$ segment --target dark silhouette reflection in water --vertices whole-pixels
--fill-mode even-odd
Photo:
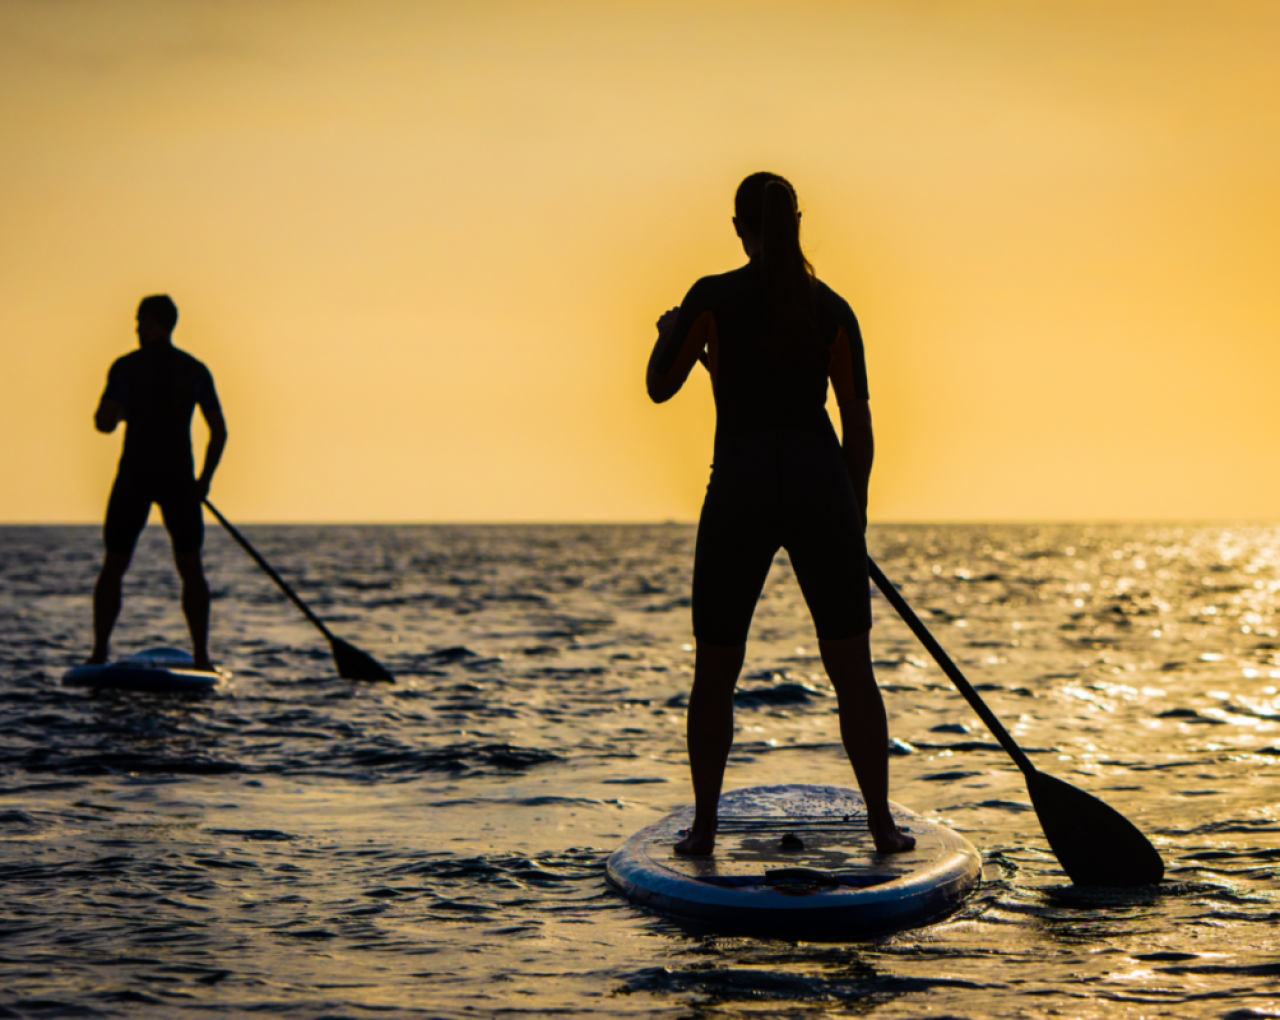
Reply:
[[[750,1005],[758,1009],[765,1003],[839,1007],[842,1015],[867,1013],[905,996],[915,996],[917,1001],[937,989],[982,990],[983,983],[953,976],[907,977],[887,973],[873,965],[859,948],[847,946],[830,947],[719,938],[681,923],[671,930],[696,941],[683,953],[696,959],[684,966],[646,968],[629,976],[619,990],[628,994],[645,993],[652,995],[695,999],[696,1005],[689,1017],[722,1017],[736,1005]]]
[[[210,595],[201,557],[204,531],[201,503],[208,492],[227,441],[227,428],[211,373],[201,362],[171,344],[179,312],[168,295],[153,295],[142,299],[135,318],[139,349],[114,361],[93,421],[99,432],[111,434],[122,420],[126,425],[122,454],[107,509],[104,531],[105,555],[93,596],[94,647],[88,661],[96,665],[107,662],[111,635],[121,608],[122,582],[153,504],[158,504],[171,539],[174,560],[182,582],[181,602],[192,642],[195,669],[212,669],[208,647]],[[200,477],[195,476],[190,431],[193,412],[198,405],[210,432]]]

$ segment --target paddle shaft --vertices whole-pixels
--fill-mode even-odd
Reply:
[[[909,605],[872,559],[867,557],[870,576],[885,597],[902,618],[1024,774],[1029,776],[1037,770],[998,719],[991,711]]]
[[[205,499],[204,504],[215,516],[236,542],[240,545],[308,619],[331,643],[335,641],[335,637],[325,625],[246,539],[223,515],[209,500]]]

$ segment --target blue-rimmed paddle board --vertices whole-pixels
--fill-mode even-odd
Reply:
[[[676,856],[672,847],[694,818],[689,806],[638,832],[608,859],[607,880],[633,902],[660,913],[766,937],[828,941],[864,938],[927,924],[955,910],[980,883],[981,859],[974,846],[956,832],[891,803],[895,821],[918,840],[914,850],[898,854],[877,854],[867,827],[864,800],[856,790],[833,786],[785,785],[742,789],[722,796],[715,854],[705,858]]]
[[[229,674],[194,669],[191,655],[179,649],[163,647],[145,650],[125,659],[103,665],[82,665],[67,671],[62,678],[63,685],[96,689],[109,689],[159,693],[204,693],[212,690]]]

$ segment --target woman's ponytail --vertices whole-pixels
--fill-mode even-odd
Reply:
[[[759,235],[761,243],[760,265],[766,300],[778,326],[806,347],[818,343],[814,298],[814,275],[812,267],[802,250],[799,237],[799,213],[794,189],[784,178],[768,172],[754,174],[745,179],[739,187],[735,201],[735,210],[740,226]]]

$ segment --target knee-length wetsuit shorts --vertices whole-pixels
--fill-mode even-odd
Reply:
[[[181,554],[201,551],[203,542],[204,527],[201,503],[194,478],[184,478],[157,480],[122,471],[118,474],[109,499],[104,528],[104,543],[109,552],[132,556],[138,538],[146,524],[153,503],[158,504],[175,553]]]
[[[693,583],[693,624],[695,637],[706,644],[729,647],[745,644],[753,613],[775,554],[785,547],[821,640],[841,640],[867,633],[872,624],[866,548],[862,515],[836,436],[797,429],[778,429],[737,435],[718,446],[698,528]]]

